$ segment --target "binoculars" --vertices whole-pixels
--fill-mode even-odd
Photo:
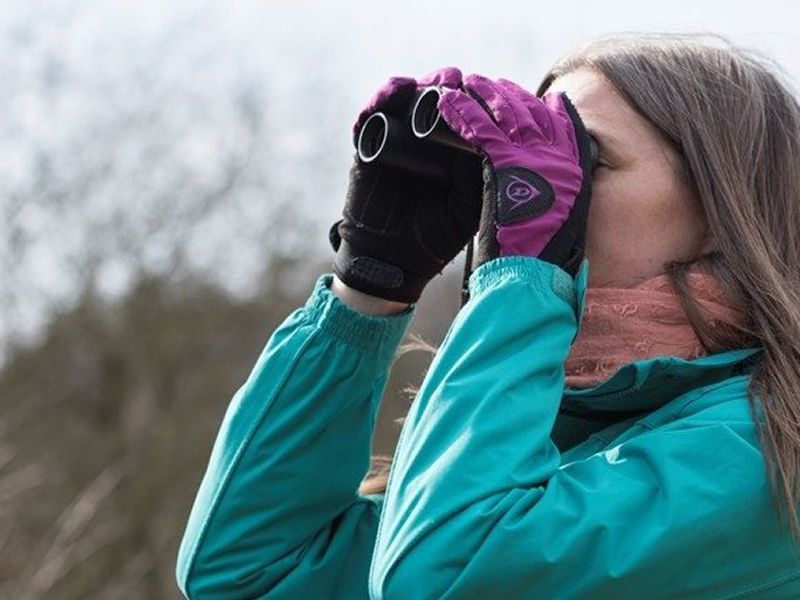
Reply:
[[[383,164],[413,173],[418,176],[445,182],[451,177],[451,168],[455,153],[464,152],[477,155],[478,150],[452,131],[441,116],[437,106],[442,91],[436,86],[430,86],[417,92],[409,110],[401,118],[376,111],[366,119],[358,135],[356,146],[358,159],[365,163]],[[598,147],[595,139],[590,136],[591,170],[595,168],[598,158]]]

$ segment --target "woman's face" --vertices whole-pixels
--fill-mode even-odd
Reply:
[[[607,80],[595,70],[582,68],[557,77],[546,92],[564,91],[574,104],[588,131],[598,140],[600,161],[592,179],[592,194],[587,225],[586,256],[589,260],[589,285],[595,287],[629,287],[664,272],[666,263],[672,260],[690,258],[709,249],[704,241],[706,223],[701,206],[689,188],[682,183],[675,172],[678,156],[652,125],[632,109]]]

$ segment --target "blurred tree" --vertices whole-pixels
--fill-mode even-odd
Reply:
[[[17,352],[0,373],[0,553],[0,598],[179,598],[173,575],[178,543],[228,401],[245,378],[273,330],[306,299],[313,276],[329,269],[327,260],[309,264],[306,259],[275,254],[269,262],[254,299],[242,300],[198,277],[143,276],[127,294],[113,301],[103,297],[89,284],[75,307],[53,318],[39,346]],[[399,388],[419,383],[430,356],[406,355],[395,363],[376,427],[374,452],[392,454],[400,428],[393,420],[406,413],[410,400]],[[412,330],[437,344],[458,305],[456,269],[450,269],[447,277],[436,278],[422,298]],[[307,272],[306,286],[297,291],[297,271]]]

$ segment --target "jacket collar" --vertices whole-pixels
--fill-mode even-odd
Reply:
[[[757,355],[764,348],[760,347],[737,349],[688,360],[673,356],[660,356],[628,363],[622,367],[608,379],[591,388],[577,389],[565,387],[561,404],[586,412],[640,412],[654,410],[674,398],[693,389],[712,384],[743,373],[750,373],[754,369]]]

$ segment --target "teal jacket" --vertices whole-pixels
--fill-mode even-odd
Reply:
[[[393,356],[417,308],[390,316],[364,316],[345,306],[328,288],[333,275],[320,275],[309,299],[275,330],[249,376],[228,406],[188,520],[177,559],[176,577],[183,594],[193,599],[284,598],[290,599],[603,598],[800,598],[800,563],[787,528],[778,521],[746,389],[761,348],[741,349],[689,360],[666,355],[630,363],[590,390],[565,388],[563,365],[583,315],[588,259],[574,280],[560,268],[532,257],[503,257],[481,265],[469,279],[471,298],[455,317],[428,371],[401,431],[386,495],[359,495],[357,488],[368,469],[373,428]]]

